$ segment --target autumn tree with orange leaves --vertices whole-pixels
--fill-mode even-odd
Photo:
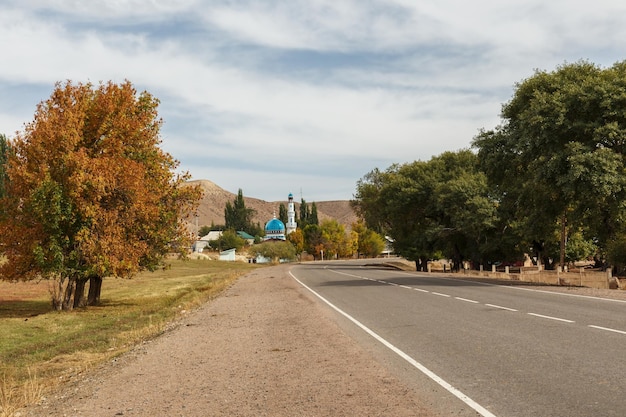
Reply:
[[[63,84],[57,83],[51,97],[38,105],[34,120],[10,142],[7,152],[5,194],[1,201],[3,215],[0,221],[0,250],[6,260],[0,267],[0,278],[7,280],[55,279],[53,304],[56,309],[69,310],[75,307],[99,303],[103,277],[129,277],[141,270],[158,268],[169,251],[184,254],[188,247],[188,234],[181,219],[195,207],[200,197],[200,188],[184,186],[189,174],[174,174],[179,162],[159,147],[161,121],[157,112],[159,101],[147,92],[138,93],[130,83],[73,84],[69,81]],[[86,284],[90,290],[85,297]]]

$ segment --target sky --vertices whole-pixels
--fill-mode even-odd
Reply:
[[[131,82],[138,91],[147,91],[160,100],[162,147],[180,162],[180,171],[188,171],[194,179],[206,179],[231,192],[268,201],[283,201],[289,193],[308,202],[353,199],[358,180],[374,169],[424,160],[448,151],[467,149],[481,128],[491,129],[501,123],[500,110],[515,92],[515,84],[541,70],[552,71],[562,64],[586,60],[604,68],[626,59],[626,2],[611,0],[501,0],[175,0],[0,0],[0,132],[11,138],[34,118],[37,104],[49,98],[56,82]]]

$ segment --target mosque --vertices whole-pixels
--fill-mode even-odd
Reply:
[[[267,222],[265,226],[265,234],[264,241],[277,241],[279,240],[286,241],[286,236],[297,229],[297,224],[295,220],[295,206],[292,193],[290,193],[288,197],[288,201],[287,216],[288,220],[286,225],[274,215],[274,218]]]

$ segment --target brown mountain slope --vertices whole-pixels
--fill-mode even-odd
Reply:
[[[224,225],[224,210],[227,202],[233,203],[237,195],[223,189],[214,183],[208,180],[196,180],[188,182],[191,185],[200,185],[203,190],[204,194],[197,211],[197,226]],[[349,229],[352,223],[356,221],[357,217],[350,205],[349,200],[340,200],[338,201],[327,201],[315,202],[317,209],[320,222],[327,219],[335,219]],[[244,196],[244,201],[247,208],[252,208],[257,212],[252,221],[257,222],[263,226],[266,222],[272,219],[274,215],[278,216],[279,208],[281,203],[287,206],[287,192],[284,201],[270,202],[254,198]],[[299,215],[299,201],[295,201],[296,205],[296,222]],[[310,208],[312,201],[306,201]],[[195,225],[196,219],[190,219]]]

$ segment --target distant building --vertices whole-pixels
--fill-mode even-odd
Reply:
[[[207,235],[203,236],[196,241],[193,246],[193,251],[198,253],[202,253],[205,248],[209,247],[209,242],[216,240],[220,238],[223,232],[221,231],[210,231]]]
[[[251,245],[252,244],[254,243],[255,237],[249,234],[244,231],[238,231],[237,234],[237,236],[245,240],[247,244]]]
[[[288,220],[286,226],[286,235],[288,235],[297,229],[297,224],[295,220],[295,206],[292,193],[291,192],[288,196],[288,211],[287,209]]]
[[[236,250],[233,248],[220,252],[219,256],[219,260],[222,261],[235,261],[236,259]]]
[[[297,224],[295,220],[295,206],[293,200],[293,196],[290,192],[288,196],[287,225],[286,225],[274,215],[273,219],[267,222],[265,226],[265,234],[264,241],[279,240],[285,241],[287,235],[293,232],[297,229]]]
[[[266,223],[265,228],[265,234],[264,241],[280,240],[285,241],[286,239],[286,229],[284,223],[280,220],[274,216],[274,218]]]
[[[194,242],[193,247],[193,251],[199,253],[203,252],[204,249],[210,247],[210,242],[217,240],[223,235],[223,231],[210,231],[207,235],[203,236]],[[249,234],[244,231],[236,231],[237,236],[238,236],[246,241],[246,243],[250,245],[254,243],[255,238]]]

